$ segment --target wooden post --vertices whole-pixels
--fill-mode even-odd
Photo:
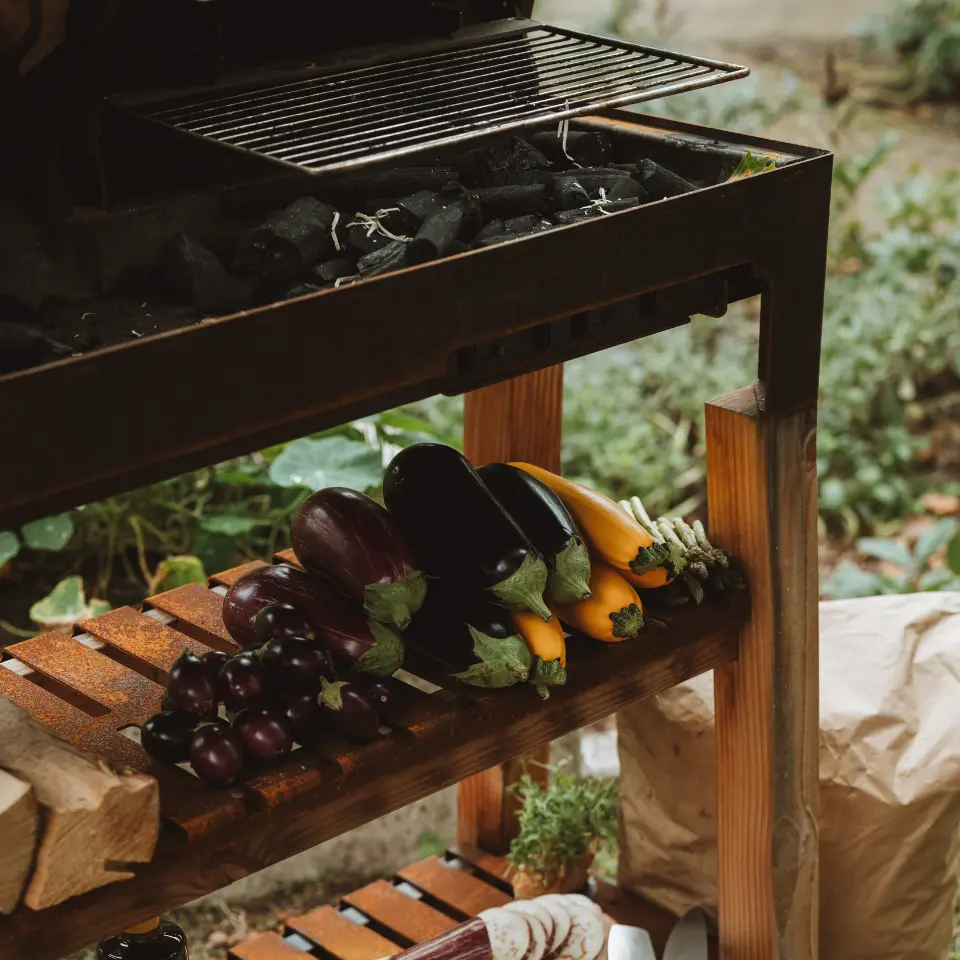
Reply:
[[[816,960],[818,953],[818,618],[815,407],[780,413],[763,412],[755,388],[748,388],[707,404],[706,418],[710,537],[743,560],[751,589],[752,617],[742,633],[739,660],[716,671],[716,724],[718,751],[718,835],[719,931],[723,960]]]
[[[563,366],[559,365],[469,393],[465,398],[464,445],[466,456],[477,466],[493,461],[524,460],[554,471],[559,471],[562,424],[562,400]],[[545,763],[549,760],[549,747],[545,745],[531,756],[515,759],[460,783],[458,795],[458,838],[460,843],[479,847],[490,853],[504,854],[516,831],[516,803],[505,791],[522,773],[525,759]],[[529,773],[544,778],[545,771],[531,764]]]

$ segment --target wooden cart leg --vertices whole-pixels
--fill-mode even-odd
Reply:
[[[814,960],[818,955],[818,622],[815,407],[787,413],[762,412],[752,387],[707,404],[706,421],[710,537],[744,561],[752,595],[752,616],[742,634],[739,661],[716,671],[716,725],[718,749],[718,838],[719,920],[721,952],[725,960]]]
[[[466,456],[477,466],[493,461],[524,460],[554,471],[559,471],[562,424],[562,398],[563,366],[559,365],[469,393],[465,401],[464,444]],[[463,782],[458,792],[458,838],[460,843],[477,846],[490,853],[504,854],[516,832],[516,804],[505,791],[522,773],[524,759],[547,763],[550,749],[545,745],[531,755],[488,770]],[[540,767],[531,765],[529,772],[535,776],[546,776]]]

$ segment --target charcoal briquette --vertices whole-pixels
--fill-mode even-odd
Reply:
[[[332,283],[343,277],[354,275],[356,271],[355,263],[346,258],[337,258],[322,263],[313,268],[311,275],[318,283],[325,284]]]
[[[578,209],[588,204],[590,199],[589,194],[577,178],[573,174],[554,179],[553,188],[554,198],[558,207],[562,210]]]
[[[566,138],[566,152],[564,152],[564,139],[554,130],[536,132],[529,138],[532,145],[551,161],[568,168],[574,164],[585,166],[601,166],[609,161],[612,151],[612,142],[609,136],[603,132],[570,130]]]
[[[378,276],[411,265],[408,257],[410,244],[405,241],[391,241],[386,245],[360,258],[357,265],[358,272],[365,278]]]
[[[553,215],[553,223],[557,225],[565,225],[591,219],[595,219],[605,215],[638,206],[640,201],[634,197],[625,199],[596,204],[576,210],[559,211]]]
[[[504,234],[504,222],[500,219],[494,219],[487,223],[476,235],[473,241],[474,245],[480,243],[490,236],[500,236]]]
[[[179,234],[165,245],[158,264],[158,276],[167,293],[184,302],[191,303],[202,313],[208,315],[220,315],[237,311],[250,305],[252,294],[252,285],[250,281],[230,274],[215,254],[194,238],[186,234]]]
[[[7,320],[0,316],[0,375],[14,372],[70,355],[73,351],[69,348],[49,338],[38,324],[17,319]],[[23,316],[18,311],[15,315],[11,311],[11,315]]]
[[[547,205],[547,190],[544,183],[479,188],[473,192],[479,201],[484,220],[497,219],[505,219],[525,215],[545,212]]]
[[[460,191],[458,195],[453,195],[453,191],[446,191],[439,199],[427,217],[409,246],[409,258],[411,263],[424,263],[444,255],[455,240],[460,239],[462,233],[475,234],[479,225],[479,206],[474,195]]]
[[[698,189],[697,186],[670,170],[646,158],[640,165],[640,181],[652,200],[658,200],[676,196]]]

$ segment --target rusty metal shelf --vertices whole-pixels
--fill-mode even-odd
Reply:
[[[806,318],[819,313],[822,290],[806,276],[807,267],[820,273],[832,160],[826,152],[615,111],[580,122],[606,130],[641,155],[704,169],[751,149],[792,160],[771,173],[706,188],[660,202],[333,290],[138,340],[0,378],[0,410],[18,412],[0,419],[0,446],[17,454],[16,468],[0,471],[0,529],[437,393],[456,393],[587,354],[686,322],[690,312],[714,312],[717,297],[674,296],[709,276],[723,284],[722,303],[761,292],[779,274],[790,284],[763,319],[761,370],[771,410],[815,398],[819,339]],[[92,219],[86,253],[94,257],[102,244],[119,244],[104,217]],[[166,384],[175,384],[176,402],[164,398]]]
[[[658,613],[669,625],[633,641],[610,646],[572,637],[569,652],[569,682],[543,703],[531,687],[486,692],[458,685],[436,662],[410,655],[400,679],[393,681],[396,703],[386,719],[391,731],[372,744],[359,748],[331,735],[274,765],[251,771],[237,789],[222,791],[204,785],[186,770],[154,762],[128,734],[157,711],[166,672],[184,648],[235,650],[221,619],[223,589],[254,565],[249,564],[214,577],[211,588],[193,584],[148,599],[143,613],[125,607],[78,625],[78,636],[47,634],[5,648],[9,658],[0,667],[0,692],[80,747],[156,776],[160,784],[164,830],[156,858],[130,879],[37,914],[24,909],[0,921],[0,958],[59,957],[146,915],[159,914],[553,739],[606,717],[618,709],[734,659],[748,604],[744,594],[690,609],[672,608]]]

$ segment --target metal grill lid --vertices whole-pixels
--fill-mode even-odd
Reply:
[[[600,109],[636,103],[744,77],[750,72],[746,67],[677,54],[525,21],[509,21],[478,28],[452,41],[414,49],[394,50],[393,55],[339,64],[310,73],[231,90],[218,90],[135,108],[137,115],[211,142],[262,156],[268,160],[312,174],[339,172],[483,137],[587,114]]]

